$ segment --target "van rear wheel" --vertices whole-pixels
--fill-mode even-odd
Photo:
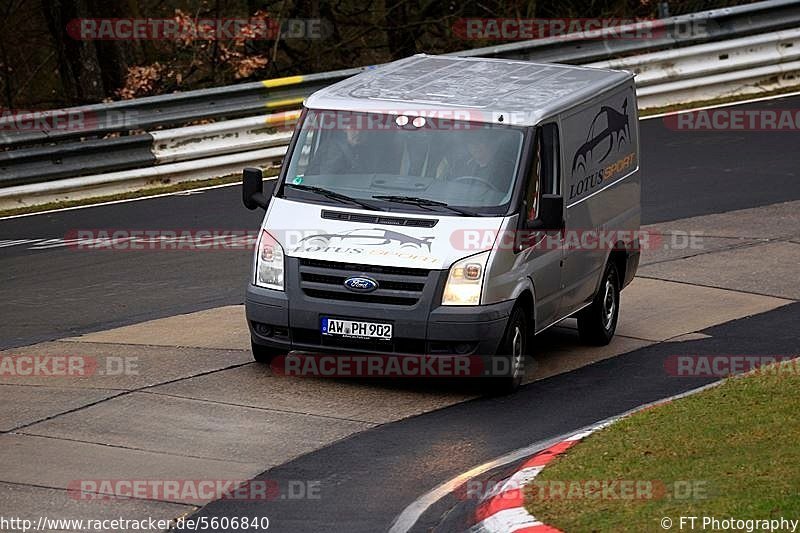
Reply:
[[[591,304],[577,314],[579,336],[582,341],[588,344],[601,346],[609,343],[613,337],[616,329],[619,313],[619,299],[620,293],[618,272],[614,262],[609,262],[605,270],[600,287]]]
[[[528,323],[522,307],[518,304],[513,309],[508,321],[507,326],[496,357],[503,364],[493,365],[492,371],[498,370],[505,375],[491,377],[490,392],[497,395],[503,395],[512,393],[520,386],[525,374],[525,360],[528,344]]]

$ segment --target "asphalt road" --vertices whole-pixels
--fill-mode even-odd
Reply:
[[[758,315],[706,329],[709,339],[657,344],[525,386],[513,395],[501,398],[482,398],[368,430],[268,471],[256,478],[282,488],[298,482],[319,482],[319,499],[277,499],[271,503],[219,500],[204,507],[193,517],[269,517],[271,531],[298,533],[324,531],[370,532],[386,531],[399,513],[423,493],[471,468],[522,447],[557,436],[647,403],[710,383],[711,379],[675,377],[665,372],[665,359],[676,354],[726,355],[731,353],[764,354],[765,339],[769,339],[769,354],[797,353],[796,323],[800,322],[800,304],[794,304]],[[449,509],[459,503],[451,497],[424,514],[414,531],[463,532],[468,515],[450,516]]]
[[[253,230],[258,227],[262,211],[247,212],[241,205],[239,187],[225,187],[194,193],[0,220],[0,270],[4,275],[0,291],[0,349],[7,348],[218,306],[242,303],[251,254],[244,250],[204,252],[179,251],[141,252],[90,251],[61,247],[38,249],[49,244],[37,241],[2,247],[3,241],[64,238],[73,230],[111,229],[170,229]],[[641,121],[644,224],[800,199],[800,189],[795,160],[790,156],[796,149],[796,132],[673,131],[660,118]],[[800,97],[788,97],[739,106],[752,109],[797,108]]]
[[[221,500],[198,511],[200,516],[268,516],[273,531],[383,531],[406,505],[435,485],[474,466],[530,443],[551,438],[639,405],[702,385],[709,380],[670,377],[664,370],[664,358],[677,353],[727,354],[736,353],[765,354],[796,353],[800,303],[705,330],[710,338],[654,345],[532,384],[511,397],[475,400],[368,430],[264,472],[260,478],[282,487],[297,481],[319,482],[319,499],[280,499],[266,503]],[[0,348],[18,346],[210,307],[241,303],[250,260],[249,251],[192,252],[188,251],[140,252],[88,251],[54,246],[38,240],[2,247],[5,240],[62,238],[77,229],[209,229],[254,230],[262,214],[240,208],[238,187],[227,188],[0,221],[0,266],[4,275],[0,291]],[[679,132],[667,128],[659,118],[641,122],[643,174],[643,222],[647,224],[800,199],[800,189],[792,158],[797,133]],[[424,516],[419,530],[449,531],[464,526],[452,513],[445,525],[441,518],[455,502],[443,502]],[[799,97],[749,104],[749,108],[791,108],[800,103]]]

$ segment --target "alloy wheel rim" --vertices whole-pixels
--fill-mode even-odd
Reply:
[[[512,366],[513,378],[516,380],[521,379],[524,365],[523,342],[523,334],[519,325],[515,325],[514,331],[514,335],[512,339]]]
[[[604,323],[605,330],[610,330],[612,325],[613,320],[616,309],[615,293],[613,285],[610,279],[606,279],[603,301]]]

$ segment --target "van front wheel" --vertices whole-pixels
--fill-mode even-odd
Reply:
[[[490,392],[499,395],[508,394],[515,391],[521,385],[525,372],[525,361],[528,345],[528,330],[526,317],[522,307],[517,304],[513,309],[508,321],[506,329],[496,357],[501,364],[493,365],[492,370],[500,372],[503,376],[495,376],[491,377]]]
[[[600,287],[591,304],[577,314],[579,336],[584,343],[595,345],[607,345],[613,337],[618,322],[620,297],[619,279],[617,269],[613,262],[609,262],[605,270]]]

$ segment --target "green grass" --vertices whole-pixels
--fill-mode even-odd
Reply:
[[[659,520],[669,516],[673,521],[672,530],[678,530],[679,516],[710,516],[741,519],[800,518],[800,374],[800,364],[791,361],[758,373],[731,379],[717,387],[634,415],[590,436],[549,465],[526,490],[526,508],[539,519],[566,532],[601,531],[663,531]],[[547,497],[539,487],[556,487],[561,480],[569,487],[586,480],[634,480],[653,481],[653,487],[666,487],[666,495],[639,499],[588,498],[582,493],[572,498]],[[692,487],[693,495],[684,490],[679,496],[672,492],[676,488]]]

